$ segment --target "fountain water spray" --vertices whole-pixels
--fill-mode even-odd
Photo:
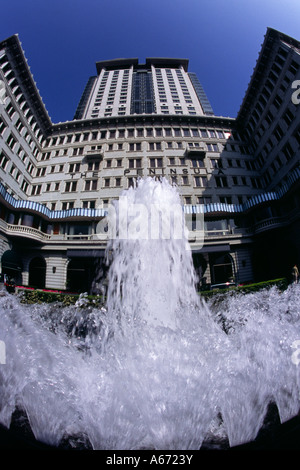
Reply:
[[[195,289],[196,278],[184,226],[180,237],[177,230],[166,232],[164,211],[172,205],[176,208],[180,202],[177,190],[165,181],[140,180],[137,187],[124,193],[130,210],[126,215],[117,204],[111,222],[115,231],[107,250],[110,262],[108,299],[105,311],[77,306],[63,307],[57,304],[28,306],[5,292],[0,299],[0,338],[6,345],[6,363],[0,366],[0,423],[9,428],[14,409],[18,408],[25,411],[36,439],[57,447],[64,439],[75,439],[96,449],[122,450],[137,449],[191,450],[198,449],[209,439],[225,439],[233,446],[253,440],[262,426],[269,402],[276,403],[281,421],[286,421],[299,412],[299,368],[292,359],[293,345],[299,338],[300,312],[300,294],[298,284],[281,293],[276,288],[248,295],[230,295],[212,309],[202,301]],[[148,216],[160,221],[154,228]],[[147,208],[135,212],[134,205]],[[122,225],[125,216],[127,232]],[[174,212],[182,221],[182,213]]]

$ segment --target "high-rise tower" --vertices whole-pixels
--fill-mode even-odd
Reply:
[[[214,114],[210,104],[200,83],[195,74],[188,74],[188,60],[184,59],[156,58],[147,58],[145,64],[139,64],[138,59],[120,59],[97,62],[97,76],[90,77],[74,117],[80,119],[139,114],[198,115]]]

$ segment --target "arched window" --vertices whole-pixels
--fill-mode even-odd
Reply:
[[[234,275],[233,262],[232,258],[230,254],[219,254],[221,255],[216,255],[212,257],[212,261],[211,263],[213,283],[216,284],[223,283],[231,281],[234,281]]]

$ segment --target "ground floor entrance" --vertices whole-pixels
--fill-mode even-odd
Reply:
[[[67,267],[67,276],[66,287],[68,291],[79,293],[97,294],[103,293],[103,284],[106,278],[107,272],[107,268],[104,257],[74,257],[69,260]]]

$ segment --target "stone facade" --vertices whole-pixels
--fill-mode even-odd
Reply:
[[[121,59],[96,63],[97,75],[89,79],[72,121],[53,124],[41,99],[17,35],[0,42],[0,205],[0,248],[2,273],[13,276],[18,284],[50,289],[97,292],[106,275],[105,252],[108,237],[104,229],[108,205],[141,177],[164,177],[177,186],[190,229],[189,240],[199,278],[199,288],[228,281],[240,283],[289,275],[291,264],[300,263],[299,228],[299,188],[300,108],[298,104],[298,82],[300,78],[300,49],[298,41],[272,29],[268,29],[252,76],[237,118],[215,116],[197,76],[189,71],[187,59],[151,58],[141,65],[137,59]],[[204,214],[205,238],[195,223],[197,214]]]

